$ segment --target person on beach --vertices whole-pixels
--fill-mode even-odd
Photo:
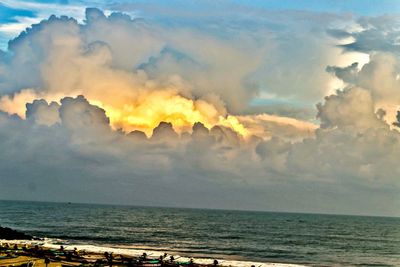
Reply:
[[[218,265],[218,261],[216,259],[213,261],[213,265],[216,266]]]
[[[113,266],[113,260],[114,256],[113,258],[113,253],[111,252],[108,257],[108,262],[109,266]]]
[[[43,249],[37,245],[35,245],[32,250],[32,252],[35,256],[36,255],[40,257],[43,256],[44,252],[43,254]]]

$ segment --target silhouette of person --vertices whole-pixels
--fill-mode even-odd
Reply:
[[[113,254],[112,251],[109,255],[108,260],[109,265],[112,266],[113,266]]]

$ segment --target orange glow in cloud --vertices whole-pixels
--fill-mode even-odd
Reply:
[[[64,97],[62,93],[56,93],[48,94],[50,93],[42,94],[38,93],[32,89],[25,89],[13,95],[14,96],[5,95],[0,98],[0,110],[12,115],[14,114],[24,119],[26,115],[26,104],[32,102],[37,99],[44,99],[49,103],[53,101],[57,102]]]
[[[147,91],[139,91],[135,97],[130,99],[114,98],[111,96],[102,96],[95,94],[89,94],[85,96],[91,104],[96,105],[104,109],[107,116],[110,120],[111,127],[115,129],[121,129],[128,133],[134,130],[139,130],[145,132],[147,136],[151,136],[153,130],[161,121],[173,123],[172,124],[176,132],[181,133],[185,131],[190,132],[193,125],[197,122],[203,123],[205,127],[209,128],[218,125],[230,128],[243,137],[248,137],[250,133],[239,121],[235,116],[222,113],[215,105],[204,100],[200,99],[195,100],[182,96],[176,90],[171,89],[167,90]],[[48,102],[55,101],[57,102],[65,96],[58,94],[51,94],[47,93],[41,94],[31,89],[26,89],[16,94],[12,97],[8,96],[3,96],[0,100],[0,110],[25,118],[26,103],[30,103],[37,99],[44,99]],[[76,97],[79,93],[67,95]]]
[[[193,125],[197,122],[201,122],[209,129],[216,125],[220,125],[230,128],[242,136],[247,137],[249,132],[239,121],[235,116],[220,113],[214,105],[202,99],[195,100],[184,97],[178,94],[173,90],[164,90],[162,91],[155,91],[143,93],[138,97],[141,101],[122,103],[118,105],[112,105],[97,99],[89,101],[105,110],[113,128],[118,129],[122,129],[126,132],[130,132],[134,130],[139,130],[145,132],[147,136],[151,136],[152,131],[162,121],[172,123],[175,130],[179,133],[186,131],[190,132]]]

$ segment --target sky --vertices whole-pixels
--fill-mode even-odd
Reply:
[[[0,6],[0,199],[7,199],[204,208],[394,216],[400,216],[400,169],[397,162],[400,157],[400,4],[396,1],[294,1],[179,1],[123,1],[25,1],[1,0]]]

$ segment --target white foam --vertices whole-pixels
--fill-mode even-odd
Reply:
[[[60,245],[63,245],[66,250],[72,250],[76,248],[80,251],[85,251],[95,253],[111,252],[115,255],[123,255],[136,257],[140,256],[144,253],[151,257],[159,258],[157,257],[162,254],[162,249],[157,249],[157,250],[149,248],[143,249],[127,246],[104,246],[92,245],[72,244],[60,239],[50,239],[46,238],[43,240],[4,240],[0,239],[0,244],[8,243],[34,246],[35,245],[43,246],[52,249],[59,249]],[[253,265],[257,267],[305,267],[306,265],[280,263],[271,263],[259,262],[245,261],[229,260],[217,259],[220,266],[249,267]],[[212,265],[215,259],[213,258],[192,258],[195,264]],[[175,259],[181,262],[186,262],[190,260],[190,258],[176,254],[173,254]]]

